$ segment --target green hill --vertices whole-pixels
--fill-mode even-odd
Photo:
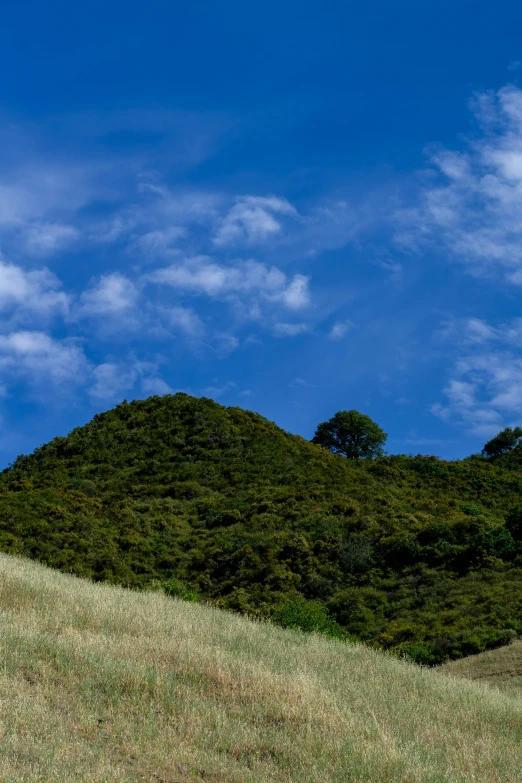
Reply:
[[[522,702],[496,691],[423,668],[365,647],[286,630],[204,606],[171,599],[159,593],[129,591],[64,575],[23,559],[0,555],[0,644],[2,649],[0,759],[0,780],[7,783],[323,783],[519,783],[522,764]]]
[[[114,410],[95,416],[93,421],[19,459],[0,475],[0,550],[25,555],[64,571],[128,586],[158,588],[172,595],[205,599],[227,608],[273,619],[282,625],[321,630],[333,636],[357,638],[431,664],[497,647],[522,633],[522,474],[516,466],[475,459],[447,463],[434,457],[385,456],[372,461],[349,461],[288,433],[254,413],[179,394],[118,405]]]

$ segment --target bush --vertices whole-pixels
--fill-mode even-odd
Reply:
[[[194,587],[185,585],[177,579],[172,579],[162,583],[162,589],[168,596],[181,598],[186,601],[195,602],[199,602],[201,598],[199,590]]]
[[[343,639],[351,638],[349,634],[345,631],[329,613],[325,606],[318,600],[307,600],[299,596],[295,596],[290,600],[274,607],[271,614],[272,621],[281,627],[297,629],[307,632],[315,632],[323,634],[332,638]]]

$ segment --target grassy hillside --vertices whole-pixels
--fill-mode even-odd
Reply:
[[[190,783],[446,783],[519,783],[522,764],[522,702],[473,683],[449,677],[367,648],[254,622],[210,607],[171,599],[161,594],[130,591],[64,575],[23,559],[0,555],[0,642],[2,649],[0,759],[0,779],[5,783]]]
[[[506,693],[522,700],[522,641],[516,641],[511,645],[465,658],[461,660],[448,662],[440,667],[440,671],[452,676],[463,677],[480,682],[490,687],[497,688]]]
[[[395,650],[430,664],[500,646],[522,632],[522,473],[515,464],[498,464],[478,459],[447,463],[432,457],[383,457],[370,462],[346,460],[283,430],[254,413],[181,394],[122,404],[89,423],[21,458],[0,475],[0,551],[25,555],[67,572],[129,586],[162,588],[168,594],[210,600],[219,606],[273,619],[282,625],[321,630],[333,636],[361,639],[376,646]]]

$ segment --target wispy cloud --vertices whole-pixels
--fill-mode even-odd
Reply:
[[[170,385],[160,377],[154,376],[144,377],[141,380],[141,390],[147,395],[159,395],[170,394],[174,391]]]
[[[453,330],[448,330],[446,334],[453,341],[458,332],[460,336],[457,345],[460,354],[457,358],[444,390],[446,399],[444,403],[438,402],[431,407],[431,412],[443,420],[460,424],[470,433],[486,437],[496,433],[504,422],[509,424],[522,419],[522,359],[517,349],[522,343],[522,319],[516,319],[494,327],[479,319],[474,318],[455,324]]]
[[[154,283],[166,284],[181,291],[196,295],[205,295],[209,297],[239,300],[236,297],[250,296],[258,306],[260,300],[279,304],[289,309],[299,309],[305,307],[310,301],[308,286],[309,278],[299,274],[290,279],[280,270],[274,267],[270,268],[261,263],[251,260],[237,262],[233,265],[226,265],[218,262],[207,256],[196,256],[157,270],[145,276],[144,280]]]
[[[0,257],[0,314],[9,314],[16,320],[57,314],[63,316],[67,314],[71,298],[61,288],[61,284],[57,277],[47,268],[36,270],[27,270],[18,265],[7,262]]]
[[[156,370],[128,357],[134,352],[145,359],[161,352],[226,359],[239,349],[262,344],[261,336],[292,337],[309,334],[321,319],[312,287],[311,259],[325,248],[340,247],[357,237],[361,224],[361,210],[342,199],[323,198],[298,208],[281,193],[272,195],[181,185],[164,177],[146,152],[98,154],[104,143],[82,156],[61,150],[34,156],[39,143],[28,143],[31,155],[10,156],[0,175],[0,241],[6,257],[0,259],[0,321],[2,384],[8,391],[15,379],[46,379],[49,385],[67,377],[94,400],[116,399],[119,394],[169,387]],[[94,118],[86,118],[85,137],[100,139]],[[349,327],[347,322],[334,327],[332,337],[339,338]]]
[[[5,376],[24,377],[33,383],[39,383],[43,381],[57,385],[68,384],[78,385],[84,382],[88,369],[88,363],[82,349],[74,341],[65,339],[61,340],[55,339],[43,332],[35,331],[17,331],[6,335],[0,335],[0,366]]]
[[[96,189],[93,182],[96,165],[84,165],[72,164],[64,165],[57,160],[53,162],[33,159],[22,165],[5,167],[0,183],[0,226],[18,228],[41,226],[64,223],[63,219],[56,222],[56,217],[74,214],[93,198]]]
[[[213,242],[220,247],[233,244],[243,241],[250,243],[262,242],[281,231],[281,224],[274,216],[298,217],[297,211],[286,199],[278,197],[243,196],[238,198],[235,204],[219,222]]]
[[[134,367],[129,368],[121,363],[111,362],[106,362],[101,364],[93,370],[92,377],[93,382],[89,390],[89,395],[96,400],[108,400],[122,397],[124,393],[132,389],[136,381],[137,373]]]
[[[220,332],[214,335],[213,341],[215,352],[218,356],[224,357],[228,355],[239,348],[240,342],[239,338],[232,334],[223,332]]]
[[[229,380],[221,384],[218,383],[214,385],[207,387],[202,390],[202,394],[207,397],[216,398],[221,397],[226,394],[237,389],[237,384],[233,381]]]
[[[340,340],[354,328],[354,324],[348,320],[344,320],[346,321],[336,322],[332,327],[329,334],[330,338],[334,340]]]
[[[43,223],[37,222],[26,226],[23,238],[24,245],[26,250],[30,255],[41,256],[48,256],[53,255],[70,247],[80,240],[80,233],[78,229],[71,225],[52,223]]]
[[[286,288],[284,286],[280,293],[274,293],[275,301],[281,301],[287,308],[296,310],[307,306],[310,302],[309,283],[309,277],[299,274],[295,275]]]
[[[173,326],[191,337],[201,337],[205,330],[204,324],[200,317],[195,313],[193,309],[184,307],[170,307],[166,311],[168,322]]]
[[[305,388],[318,388],[315,384],[310,383],[304,379],[297,376],[289,385],[290,388],[294,388],[298,387]]]
[[[273,332],[275,337],[294,337],[309,331],[309,326],[305,323],[291,323],[279,322],[274,325]]]
[[[108,402],[120,399],[127,393],[135,391],[137,385],[144,394],[163,394],[172,392],[171,387],[158,375],[158,365],[154,362],[140,361],[130,356],[129,360],[106,362],[95,367],[92,372],[88,389],[88,393],[92,400]]]
[[[439,149],[432,152],[430,158],[433,168],[424,174],[425,182],[419,193],[419,206],[400,210],[396,216],[398,227],[396,241],[403,248],[413,250],[427,243],[444,248],[451,258],[467,265],[468,270],[475,275],[501,275],[511,284],[522,285],[522,224],[520,217],[522,206],[522,90],[508,85],[497,92],[477,95],[473,103],[474,113],[481,126],[481,135],[470,141],[464,151]]]
[[[133,254],[138,256],[143,255],[148,259],[157,260],[175,256],[182,251],[177,246],[180,239],[186,235],[186,230],[182,227],[171,227],[173,226],[162,229],[157,229],[138,235],[130,240],[129,245],[129,249]]]
[[[82,314],[102,316],[111,315],[120,315],[131,310],[136,304],[138,293],[137,285],[127,277],[119,273],[105,274],[98,280],[93,282],[82,294],[80,298]]]

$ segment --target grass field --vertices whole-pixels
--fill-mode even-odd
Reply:
[[[489,686],[496,688],[522,700],[522,640],[517,640],[511,645],[448,663],[439,668],[443,671],[454,676],[467,678],[475,681],[479,681]]]
[[[418,667],[369,649],[254,622],[206,606],[186,603],[155,593],[142,593],[91,583],[55,572],[29,561],[0,554],[0,717],[0,780],[4,783],[62,782],[235,783],[345,783],[361,781],[376,783],[519,783],[522,778],[522,702],[491,688]]]

